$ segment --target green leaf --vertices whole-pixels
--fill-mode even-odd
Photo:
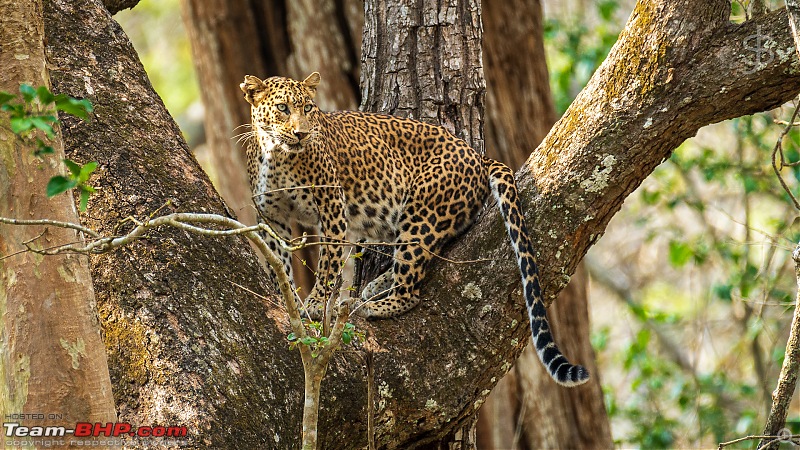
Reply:
[[[758,184],[755,178],[749,175],[745,175],[744,177],[743,175],[743,182],[745,190],[745,193],[750,193],[754,192],[758,190]]]
[[[4,105],[10,101],[11,100],[15,98],[15,95],[9,93],[4,91],[0,91],[0,105]]]
[[[27,84],[23,83],[20,87],[20,91],[22,94],[25,102],[29,103],[33,101],[36,96],[36,90],[31,86]]]
[[[604,22],[609,22],[612,20],[614,12],[618,9],[619,3],[615,0],[607,1],[602,1],[597,4],[597,9],[600,15]]]
[[[301,339],[300,338],[300,342],[305,345],[310,346],[316,344],[317,340],[316,338],[308,336],[305,337]]]
[[[49,90],[46,86],[39,86],[36,90],[37,96],[42,104],[46,105],[54,102],[55,97]]]
[[[54,131],[47,118],[53,116],[33,116],[29,118],[31,123],[34,127],[39,129],[43,131],[50,139],[54,138]]]
[[[87,181],[93,172],[94,172],[98,165],[97,161],[92,161],[82,166],[78,175],[78,182],[83,183]]]
[[[76,186],[77,184],[75,180],[71,179],[59,175],[51,178],[48,183],[46,188],[46,192],[48,197],[52,197],[59,194],[64,192]]]
[[[56,109],[78,117],[84,120],[88,120],[88,114],[92,112],[93,108],[91,102],[85,99],[80,100],[63,95],[55,96]]]
[[[61,161],[63,161],[71,173],[75,178],[79,177],[80,174],[82,169],[82,166],[68,159],[64,159]]]
[[[10,120],[10,125],[12,132],[19,135],[29,131],[34,127],[29,117],[12,117]]]
[[[693,255],[693,252],[690,246],[686,243],[674,240],[669,242],[669,262],[673,267],[680,268],[690,261]]]
[[[91,192],[83,187],[81,187],[79,210],[81,212],[85,212],[87,208],[89,196],[91,195]]]
[[[55,153],[54,148],[51,146],[44,145],[44,143],[42,143],[38,146],[37,150],[34,151],[34,155],[40,157],[46,155]]]
[[[292,332],[287,336],[287,340],[291,342],[292,341],[296,341],[297,339],[296,334]]]
[[[352,340],[352,334],[349,332],[343,332],[342,335],[342,342],[345,344],[349,344]]]
[[[713,290],[716,296],[722,300],[730,302],[732,299],[732,291],[733,289],[731,285],[726,283],[721,283],[723,284],[718,284],[713,287]]]
[[[10,112],[12,118],[20,118],[25,116],[24,107],[22,104],[3,104],[0,108],[3,111]]]
[[[653,205],[657,203],[660,198],[660,192],[657,190],[652,190],[643,189],[642,192],[642,198],[645,204],[649,205]]]

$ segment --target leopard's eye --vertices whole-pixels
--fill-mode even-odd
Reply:
[[[277,109],[282,112],[286,112],[288,111],[288,107],[286,104],[282,103],[276,105]]]
[[[305,113],[309,113],[312,110],[313,106],[312,104],[306,104],[304,107],[304,111]]]

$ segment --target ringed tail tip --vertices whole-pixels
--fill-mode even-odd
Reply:
[[[560,385],[566,387],[575,387],[586,383],[590,378],[589,371],[584,367],[580,365],[570,365],[563,375],[560,370],[555,373],[551,373],[553,380]]]

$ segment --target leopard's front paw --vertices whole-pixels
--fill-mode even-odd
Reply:
[[[369,319],[377,319],[395,317],[404,314],[415,307],[419,303],[420,299],[416,297],[404,297],[391,296],[376,300],[363,300],[356,306],[355,313],[360,316]]]
[[[325,303],[310,295],[304,302],[304,306],[301,312],[303,317],[306,317],[313,321],[318,321],[323,319],[325,307]]]
[[[369,283],[367,285],[362,291],[361,296],[364,301],[374,301],[379,299],[388,297],[392,290],[393,286],[393,271],[390,269],[377,277]]]
[[[356,303],[353,313],[363,318],[368,319],[381,318],[378,314],[374,309],[370,307],[371,303],[372,302],[364,301],[363,300]]]

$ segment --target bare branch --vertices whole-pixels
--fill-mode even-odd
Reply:
[[[783,140],[795,125],[795,121],[800,111],[800,107],[796,106],[790,119],[779,136],[773,149],[771,157],[773,169],[776,175],[778,180],[785,191],[792,201],[796,209],[800,210],[800,203],[791,190],[781,175],[781,170],[785,167],[791,167],[797,165],[798,162],[786,163],[782,145]],[[780,162],[777,161],[779,156]]]
[[[795,264],[795,274],[797,279],[798,289],[790,333],[787,343],[784,360],[777,386],[772,395],[773,403],[764,430],[764,435],[776,435],[782,430],[785,424],[789,406],[797,383],[798,373],[800,369],[800,243],[791,254]],[[758,448],[771,447],[773,443],[762,437]]]
[[[336,320],[331,331],[327,324],[327,314],[322,333],[328,340],[315,354],[309,345],[302,344],[308,335],[291,283],[278,257],[269,248],[259,232],[267,233],[279,242],[282,247],[291,252],[309,245],[304,237],[298,245],[290,245],[279,237],[268,225],[263,223],[253,226],[247,226],[236,220],[216,214],[192,213],[174,213],[142,221],[129,217],[123,221],[134,223],[135,227],[125,235],[113,237],[104,237],[90,229],[71,223],[44,219],[23,221],[0,217],[0,223],[15,225],[47,225],[80,230],[98,239],[86,245],[76,244],[66,244],[43,250],[34,249],[28,244],[39,237],[24,242],[28,251],[49,255],[67,252],[92,253],[108,252],[129,244],[154,229],[166,226],[206,236],[218,237],[243,235],[254,243],[274,272],[284,301],[292,330],[300,344],[298,346],[303,363],[306,383],[303,422],[303,448],[316,448],[321,383],[333,354],[342,346],[344,329],[350,316],[352,298],[338,303]],[[340,272],[328,303],[334,302],[339,295],[342,279]],[[224,229],[205,228],[194,224],[207,224],[228,227]],[[239,284],[233,283],[237,287],[252,292]],[[314,245],[324,245],[328,243],[321,242]]]
[[[793,435],[789,433],[784,433],[776,435],[751,435],[739,438],[726,442],[720,443],[717,448],[720,450],[725,447],[728,446],[745,441],[759,439],[763,441],[766,440],[769,445],[782,442],[790,442],[797,446],[797,439],[800,438],[800,435]]]
[[[4,223],[12,225],[50,225],[65,228],[74,229],[95,238],[99,238],[101,236],[93,230],[77,224],[46,219],[28,220],[14,219],[10,218],[0,217],[0,223]]]

